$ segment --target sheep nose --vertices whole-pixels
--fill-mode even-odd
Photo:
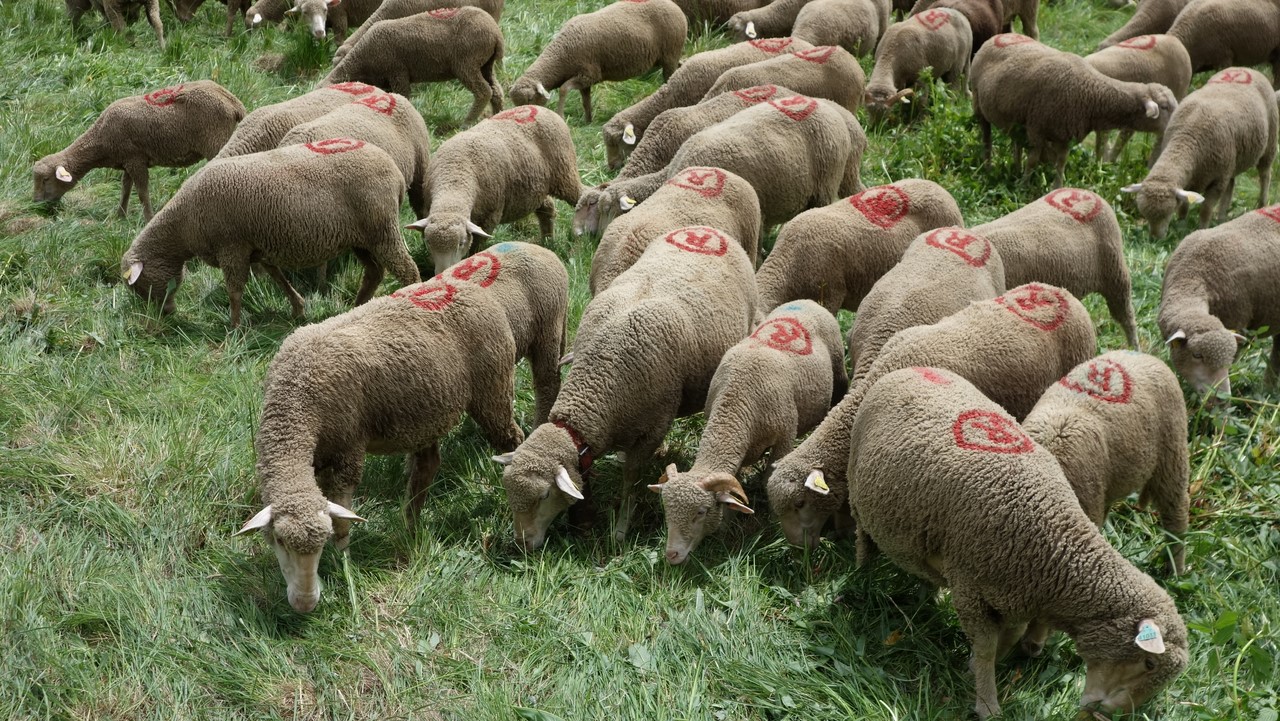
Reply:
[[[676,565],[682,562],[684,559],[680,551],[673,549],[666,551],[665,556],[669,564]]]

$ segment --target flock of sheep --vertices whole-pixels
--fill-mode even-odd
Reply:
[[[643,474],[675,418],[703,411],[707,422],[692,469],[669,465],[656,483],[668,524],[666,560],[679,565],[731,512],[754,513],[739,472],[769,454],[768,501],[792,544],[813,544],[825,530],[856,530],[859,562],[877,551],[950,594],[971,645],[978,717],[999,713],[993,665],[1014,644],[1035,656],[1052,628],[1067,632],[1089,665],[1082,706],[1102,713],[1141,705],[1188,664],[1187,630],[1168,593],[1109,546],[1098,530],[1112,502],[1138,491],[1160,511],[1174,573],[1183,571],[1188,509],[1187,420],[1180,382],[1162,361],[1140,352],[1120,226],[1108,202],[1088,190],[1061,187],[1068,147],[1096,132],[1100,156],[1114,157],[1133,131],[1158,134],[1148,177],[1126,188],[1158,237],[1174,215],[1203,202],[1199,225],[1167,262],[1158,321],[1175,369],[1199,392],[1230,392],[1228,373],[1246,329],[1275,335],[1280,317],[1280,206],[1266,207],[1277,138],[1277,95],[1266,75],[1244,66],[1266,63],[1280,76],[1280,5],[1274,0],[1142,0],[1132,20],[1084,58],[1038,43],[1035,0],[921,0],[911,7],[878,0],[623,0],[567,22],[509,90],[510,110],[494,73],[503,58],[502,1],[376,0],[227,0],[228,33],[239,11],[249,27],[298,13],[318,38],[330,27],[343,45],[316,91],[250,112],[220,85],[202,80],[115,101],[73,145],[35,163],[35,200],[54,202],[95,166],[123,169],[122,215],[135,188],[148,221],[120,262],[126,284],[169,313],[189,259],[223,270],[235,326],[251,269],[267,272],[301,318],[304,303],[283,270],[320,267],[351,249],[366,271],[353,310],[291,333],[270,365],[256,447],[263,508],[240,531],[262,529],[277,555],[293,608],[309,612],[319,600],[318,562],[326,542],[345,548],[366,453],[409,454],[408,511],[416,519],[440,463],[439,442],[467,412],[499,455],[518,544],[535,551],[561,511],[589,526],[592,463],[604,453],[626,453],[615,534],[626,534]],[[899,102],[925,102],[924,69],[971,96],[988,155],[994,126],[1014,137],[1015,165],[1055,164],[1055,190],[1010,215],[969,230],[947,189],[921,178],[865,189],[859,173],[869,144],[854,112],[889,120]],[[638,76],[659,67],[665,82],[654,94],[611,117],[602,134],[614,181],[585,188],[562,109],[568,92],[577,90],[589,121],[593,85]],[[589,277],[592,297],[568,350],[568,273],[555,253],[530,243],[502,242],[472,253],[499,226],[535,214],[543,239],[552,235],[556,199],[574,207],[574,233],[600,237]],[[427,125],[406,97],[413,83],[455,79],[474,94],[469,124],[430,155]],[[1076,297],[1099,292],[1132,349],[1098,354],[1093,322]],[[188,166],[209,159],[153,217],[147,167]],[[538,425],[527,437],[514,420],[515,364],[522,357],[531,363]],[[744,41],[680,60],[690,20],[725,26]],[[1259,209],[1210,229],[1214,207],[1225,221],[1237,174],[1259,169]],[[436,275],[424,283],[400,230],[398,207],[407,194]],[[114,25],[146,11],[162,40],[157,0],[93,0]],[[857,311],[852,330],[845,347],[834,312]],[[402,287],[375,298],[386,270]],[[760,263],[766,230],[778,226],[776,244]],[[875,52],[869,83],[856,58]],[[1267,376],[1280,370],[1279,343],[1273,345]],[[1219,71],[1192,91],[1192,72]],[[66,0],[73,23],[89,6]],[[181,19],[200,4],[179,0]]]

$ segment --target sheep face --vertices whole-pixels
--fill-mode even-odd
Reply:
[[[1108,624],[1076,636],[1077,648],[1088,666],[1081,706],[1108,714],[1118,711],[1129,713],[1139,707],[1184,671],[1188,661],[1185,624],[1174,612],[1155,619],[1129,619],[1121,629]],[[1111,642],[1104,646],[1095,646],[1109,638]]]
[[[189,22],[193,19],[195,11],[203,4],[204,0],[177,0],[175,7],[175,14],[179,21],[185,23]]]
[[[274,552],[287,586],[287,598],[292,608],[301,613],[307,613],[314,609],[320,597],[321,585],[318,575],[318,566],[324,544],[334,533],[334,518],[349,521],[360,521],[364,520],[342,506],[328,501],[318,493],[305,493],[287,497],[267,506],[247,522],[236,535],[261,529]]]
[[[624,144],[623,137],[623,130],[606,123],[602,130],[605,149],[607,166],[612,170],[619,170],[625,163],[629,146]]]
[[[1185,201],[1180,198],[1178,189],[1169,184],[1145,181],[1138,186],[1128,186],[1137,192],[1136,202],[1140,213],[1148,222],[1153,238],[1162,238],[1167,234],[1170,222],[1175,213],[1180,212],[1184,207]]]
[[[463,259],[471,248],[473,236],[491,237],[487,232],[464,216],[454,213],[438,213],[405,227],[422,232],[425,243],[432,254],[436,274],[440,273]]]
[[[629,198],[622,198],[610,190],[608,182],[583,192],[575,208],[573,223],[574,234],[578,236],[598,237],[609,223],[622,211],[621,204],[634,205]]]
[[[341,0],[298,0],[297,4],[287,12],[301,17],[306,23],[313,37],[318,40],[324,40],[326,33],[327,14],[330,8],[337,6]]]
[[[514,106],[529,105],[545,106],[550,97],[550,92],[539,82],[527,77],[519,77],[509,89],[509,96]]]
[[[841,505],[829,493],[823,494],[820,487],[815,489],[811,480],[801,481],[794,479],[775,481],[772,477],[767,488],[770,505],[778,516],[784,535],[792,545],[811,548],[816,547],[823,527]]]
[[[1223,328],[1214,330],[1188,333],[1183,330],[1175,331],[1168,340],[1171,363],[1180,375],[1188,381],[1198,393],[1216,392],[1226,395],[1230,394],[1229,370],[1244,337]]]
[[[247,30],[251,30],[260,26],[264,23],[266,19],[262,13],[257,3],[248,8],[244,14],[244,25]]]
[[[174,296],[184,277],[184,268],[181,262],[174,264],[161,259],[143,261],[126,255],[121,262],[122,277],[131,289],[141,298],[160,307],[163,314],[171,314],[175,309]]]
[[[38,203],[53,203],[60,199],[65,193],[74,188],[80,178],[73,177],[55,156],[47,156],[36,163],[33,169],[34,191],[34,201]]]
[[[578,471],[576,447],[567,432],[550,424],[545,424],[534,431],[522,446],[511,455],[495,457],[495,461],[506,464],[502,479],[513,515],[514,532],[517,543],[526,551],[535,551],[543,545],[548,527],[555,518],[582,496],[583,480]]]
[[[649,489],[659,494],[662,498],[668,531],[666,559],[672,565],[682,564],[706,536],[718,530],[723,520],[725,508],[730,508],[745,513],[754,513],[745,503],[747,497],[735,477],[726,473],[713,473],[701,478],[691,474],[680,475],[672,463],[658,484],[650,485]]]

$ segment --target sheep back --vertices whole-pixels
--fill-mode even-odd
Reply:
[[[1191,0],[1139,0],[1134,14],[1125,24],[1099,43],[1098,49],[1101,50],[1128,39],[1144,35],[1167,33],[1177,16]]]
[[[432,10],[463,7],[478,7],[492,16],[495,22],[500,22],[506,0],[383,0],[372,13],[340,46],[335,53],[332,64],[336,65],[351,49],[367,29],[378,21],[403,18]]]
[[[1169,88],[1180,102],[1189,90],[1192,72],[1190,56],[1180,41],[1172,35],[1155,34],[1137,36],[1124,40],[1085,57],[1086,61],[1104,75],[1123,81],[1139,83],[1159,83]]]
[[[987,40],[1001,33],[1005,25],[1005,10],[1001,0],[920,0],[912,7],[911,14],[915,15],[932,8],[952,8],[964,15],[969,23],[972,35],[972,50],[975,54]],[[1028,23],[1024,14],[1024,30]],[[1030,25],[1034,28],[1034,14]]]
[[[1193,68],[1197,72],[1237,66],[1246,66],[1270,63],[1274,71],[1280,69],[1280,9],[1273,0],[1192,0],[1178,14],[1168,32],[1181,41],[1189,53]]]
[[[973,36],[968,20],[963,14],[953,8],[933,8],[889,26],[876,49],[874,69],[868,83],[864,102],[870,107],[885,112],[898,100],[904,97],[903,91],[915,85],[921,72],[927,67],[932,68],[934,77],[948,79],[965,74],[972,51]]]
[[[787,87],[797,93],[815,98],[826,98],[854,112],[860,106],[866,82],[864,74],[856,58],[840,46],[819,46],[808,50],[800,51],[728,70],[723,73],[703,98],[704,101],[727,92],[770,84]]]
[[[792,35],[807,40],[817,46],[840,46],[851,53],[860,56],[870,55],[874,52],[879,41],[889,25],[892,11],[891,0],[813,0],[800,9],[793,26]]]
[[[278,147],[282,138],[296,126],[315,119],[338,107],[379,92],[379,88],[359,82],[349,82],[323,87],[292,99],[255,109],[246,116],[218,153],[216,158],[224,158],[266,151]]]

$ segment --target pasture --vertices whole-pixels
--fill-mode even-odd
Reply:
[[[33,161],[68,145],[114,99],[204,77],[222,83],[251,109],[308,91],[327,69],[333,40],[317,45],[304,28],[287,26],[222,37],[224,6],[209,1],[186,26],[163,7],[168,48],[161,52],[144,21],[120,36],[87,15],[88,36],[77,43],[59,0],[6,0],[0,4],[0,565],[0,719],[206,719],[693,720],[969,719],[973,697],[967,642],[948,603],[884,559],[856,570],[852,543],[826,540],[810,554],[787,547],[766,505],[760,467],[743,474],[757,514],[705,542],[686,566],[667,566],[660,508],[647,493],[627,541],[615,543],[605,515],[585,538],[556,523],[543,550],[526,556],[516,550],[499,465],[469,420],[442,441],[443,463],[415,536],[405,525],[402,457],[370,457],[353,509],[368,520],[352,532],[349,558],[329,549],[320,564],[325,591],[313,614],[292,611],[275,558],[259,537],[230,536],[259,507],[253,449],[264,371],[283,338],[298,326],[283,295],[265,277],[250,280],[242,328],[229,331],[228,300],[219,271],[191,263],[172,317],[143,306],[119,279],[118,260],[144,222],[135,200],[126,218],[116,218],[119,172],[99,169],[65,197],[60,213],[47,215],[31,202]],[[1112,512],[1106,538],[1171,591],[1190,629],[1191,667],[1139,717],[1275,721],[1280,703],[1280,402],[1262,382],[1268,342],[1253,340],[1236,361],[1229,409],[1210,413],[1190,397],[1193,501],[1185,577],[1164,577],[1156,516],[1129,501]],[[985,168],[968,101],[937,85],[932,108],[909,123],[870,127],[862,179],[869,186],[915,176],[935,180],[954,194],[970,226],[999,217],[1044,194],[1052,181],[1046,166],[1024,185],[1008,165],[1008,138],[997,134],[997,160]],[[1114,166],[1098,162],[1089,143],[1071,150],[1066,184],[1093,190],[1115,205],[1125,236],[1143,349],[1166,357],[1155,320],[1164,263],[1195,221],[1175,222],[1168,238],[1153,242],[1121,187],[1142,179],[1150,139],[1139,137]],[[1038,660],[1013,655],[997,667],[1005,719],[1072,718],[1085,671],[1066,636],[1056,634]],[[508,48],[499,81],[508,88],[564,20],[606,0],[508,0],[502,24]],[[566,108],[585,184],[609,179],[599,128],[612,114],[651,93],[662,79],[655,74],[595,89],[595,123],[584,125],[575,93]],[[1042,42],[1083,55],[1129,16],[1099,0],[1058,0],[1041,8]],[[456,83],[417,87],[412,97],[438,144],[455,131],[472,99]],[[559,203],[554,243],[571,272],[571,330],[589,299],[586,276],[594,247],[570,232],[571,209]],[[359,283],[358,265],[344,265],[328,294],[305,294],[310,323],[349,309]],[[681,419],[668,438],[666,463],[691,464],[703,420]],[[153,203],[159,208],[198,167],[151,170]],[[1086,299],[1104,350],[1123,347],[1123,337],[1097,296]],[[622,465],[606,456],[595,481],[602,512],[616,495]],[[533,404],[528,369],[522,365],[517,380],[517,422],[531,431]],[[1250,171],[1238,185],[1232,216],[1254,207],[1257,176]],[[685,55],[731,43],[722,33],[697,28]],[[495,234],[499,240],[537,240],[533,218]],[[432,264],[417,235],[405,233],[421,268]]]

